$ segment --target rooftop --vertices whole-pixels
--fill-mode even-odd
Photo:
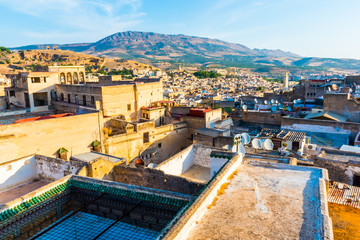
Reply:
[[[320,228],[322,220],[322,215],[318,213],[322,199],[319,196],[319,180],[322,176],[322,172],[320,169],[308,168],[278,164],[263,164],[253,162],[247,165],[244,164],[237,168],[237,173],[234,177],[222,186],[221,191],[218,195],[216,200],[209,206],[204,215],[190,232],[187,239],[197,240],[214,239],[279,239],[279,235],[283,239],[322,239]]]

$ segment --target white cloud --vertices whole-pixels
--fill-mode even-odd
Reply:
[[[39,25],[34,32],[30,29],[24,33],[25,37],[38,38],[41,40],[58,40],[62,42],[68,38],[70,41],[86,41],[84,37],[89,38],[89,41],[93,41],[110,34],[121,31],[127,30],[140,24],[145,13],[140,11],[142,4],[142,0],[118,0],[114,1],[108,0],[29,0],[25,1],[21,0],[0,0],[0,6],[2,5],[11,8],[12,10],[23,14],[30,15],[39,20],[45,22],[43,29],[39,30]]]

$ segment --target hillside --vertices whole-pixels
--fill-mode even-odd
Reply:
[[[231,66],[249,68],[259,68],[286,67],[292,69],[308,69],[325,70],[328,68],[355,70],[360,69],[360,60],[346,59],[305,58],[293,53],[280,50],[256,49],[252,49],[240,44],[231,43],[215,39],[206,38],[181,35],[171,35],[146,32],[121,32],[111,35],[93,43],[84,43],[57,45],[53,44],[49,44],[50,47],[55,46],[62,49],[100,56],[117,57],[123,59],[130,59],[157,66],[170,66],[175,63],[190,64],[194,64],[198,66],[218,66],[227,67]],[[15,48],[19,50],[30,49],[44,49],[47,45],[31,45]]]
[[[126,69],[132,70],[135,69],[158,69],[148,64],[144,64],[129,60],[121,60],[109,59],[105,57],[98,57],[87,54],[74,52],[67,50],[58,50],[21,50],[17,52],[10,52],[4,51],[0,52],[0,73],[12,73],[17,71],[32,70],[37,66],[54,65],[54,64],[61,65],[82,65],[86,66],[87,71],[95,73],[105,69],[109,71],[116,71]]]

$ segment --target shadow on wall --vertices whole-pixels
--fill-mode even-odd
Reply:
[[[0,174],[1,178],[0,187],[0,192],[16,186],[36,179],[37,177],[36,164],[35,155],[31,156],[25,158],[9,162],[10,163],[4,163],[0,165]]]

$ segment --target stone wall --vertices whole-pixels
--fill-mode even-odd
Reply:
[[[125,158],[130,160],[144,153],[146,155],[148,149],[153,149],[157,154],[149,159],[147,156],[142,156],[147,163],[152,162],[159,163],[185,148],[191,144],[187,138],[188,129],[186,124],[171,124],[158,127],[155,127],[148,129],[149,137],[149,142],[144,142],[144,132],[137,132],[121,134],[112,136],[105,140],[105,152],[108,154]]]
[[[83,162],[76,160],[65,161],[65,160],[57,158],[53,158],[39,155],[36,155],[36,170],[38,178],[49,182],[57,180],[62,178],[65,176],[72,174],[79,174],[80,172],[80,175],[86,176],[86,172],[82,171],[86,164]]]
[[[268,112],[248,111],[242,111],[241,114],[242,118],[241,116],[242,121],[251,123],[266,124],[277,125],[281,125],[281,123],[282,117],[280,112]]]
[[[346,116],[350,121],[355,122],[360,122],[360,102],[350,98],[350,95],[346,93],[343,93],[339,94],[325,94],[324,97],[324,111],[329,111],[337,113]]]
[[[126,167],[116,166],[114,169],[114,181],[134,185],[152,188],[181,193],[186,194],[194,195],[198,193],[204,186],[203,184],[192,182],[184,178],[176,176],[169,175],[160,170],[148,168],[130,168]]]

